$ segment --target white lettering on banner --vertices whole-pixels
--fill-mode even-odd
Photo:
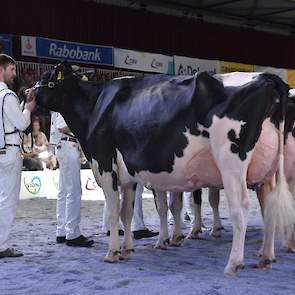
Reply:
[[[97,48],[93,51],[81,50],[80,46],[78,46],[74,49],[68,49],[66,45],[61,46],[63,47],[58,47],[56,43],[50,43],[49,51],[49,55],[56,57],[63,58],[68,58],[81,60],[85,61],[100,62],[101,60],[101,53]]]
[[[133,58],[131,58],[128,54],[125,59],[125,64],[128,65],[132,65],[137,64],[137,59]]]

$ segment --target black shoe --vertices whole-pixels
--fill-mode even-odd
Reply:
[[[65,243],[66,241],[66,237],[64,236],[57,236],[56,238],[56,242],[59,244]]]
[[[94,241],[93,240],[89,240],[85,237],[82,235],[79,236],[79,237],[70,240],[66,239],[66,244],[67,246],[82,247],[91,247],[94,243]]]
[[[119,236],[124,236],[124,230],[120,229],[118,231]],[[108,236],[110,236],[110,230],[108,230],[106,234]]]
[[[5,250],[0,252],[0,258],[9,257],[19,257],[23,256],[23,253],[13,248],[8,248]]]
[[[148,229],[143,229],[145,230],[141,230],[133,231],[134,239],[138,240],[139,239],[153,237],[158,235],[160,233],[158,232],[151,231]]]

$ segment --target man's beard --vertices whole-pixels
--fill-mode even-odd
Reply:
[[[15,77],[13,80],[4,79],[6,80],[4,80],[7,85],[9,89],[14,90],[15,84],[15,80],[14,82]]]

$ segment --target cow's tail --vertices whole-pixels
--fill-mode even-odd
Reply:
[[[289,187],[285,177],[284,168],[284,143],[285,121],[286,108],[288,96],[288,90],[286,90],[286,84],[276,76],[275,79],[276,89],[280,95],[280,107],[279,130],[279,158],[278,169],[276,175],[276,184],[274,188],[264,199],[264,216],[265,232],[271,234],[276,230],[280,239],[283,240],[288,229],[293,227],[295,223],[295,200],[289,190]]]

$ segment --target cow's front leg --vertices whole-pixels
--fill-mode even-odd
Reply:
[[[134,200],[136,185],[134,187],[122,188],[121,189],[122,200],[121,207],[121,219],[124,226],[124,238],[123,242],[122,247],[121,259],[126,259],[130,258],[131,255],[134,250],[133,247],[133,239],[131,229],[131,223],[133,215],[134,204]]]
[[[186,239],[197,239],[200,232],[201,234],[202,230],[202,219],[201,212],[202,194],[202,190],[200,189],[195,191],[194,190],[193,195],[192,205],[194,212],[194,218],[191,224],[191,228],[190,231],[186,237]]]
[[[212,209],[213,213],[213,224],[212,229],[210,233],[211,236],[215,238],[220,238],[221,236],[221,231],[224,229],[221,223],[221,221],[219,213],[219,206],[220,196],[219,189],[215,189],[211,188],[209,190],[209,197],[208,195],[210,205]]]
[[[169,192],[169,208],[173,216],[174,222],[173,226],[172,239],[170,245],[173,246],[180,246],[183,239],[184,239],[184,235],[183,235],[181,230],[181,226],[182,220],[181,222],[182,202],[182,193]]]
[[[119,193],[117,183],[117,175],[115,171],[111,172],[113,173],[107,172],[103,172],[102,175],[98,179],[100,183],[104,193],[106,201],[107,220],[109,224],[110,228],[110,235],[109,246],[108,251],[104,259],[105,262],[115,262],[119,260],[120,254],[120,243],[118,231],[119,227],[119,223],[120,203]]]
[[[154,248],[157,249],[163,249],[165,250],[169,244],[168,230],[167,217],[168,208],[166,191],[159,191],[153,190],[157,211],[159,215],[160,219],[160,231],[158,239]]]

